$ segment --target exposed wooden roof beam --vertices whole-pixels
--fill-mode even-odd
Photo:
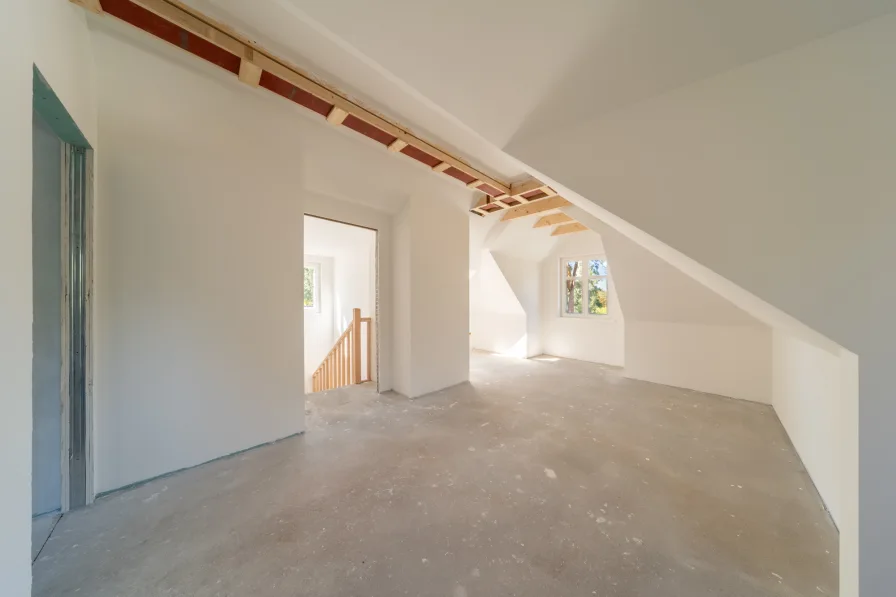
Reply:
[[[456,157],[418,137],[399,125],[349,99],[345,94],[315,79],[297,67],[280,58],[227,26],[177,0],[115,0],[115,4],[125,3],[138,5],[182,29],[204,39],[260,69],[267,72],[324,101],[341,111],[331,110],[328,120],[335,121],[342,111],[372,126],[413,147],[446,164],[445,169],[453,167],[505,194],[510,192],[510,186],[484,173]],[[70,0],[88,10],[101,11],[100,0]],[[246,66],[247,77],[252,67]]]
[[[509,195],[516,197],[535,191],[539,190],[543,192],[547,195],[551,195],[555,194],[551,188],[536,179],[533,179],[519,183],[512,183]]]
[[[513,206],[506,202],[507,199],[511,199],[509,195],[504,194],[499,196],[493,197],[491,199],[492,202],[497,204],[505,208],[509,208]]]
[[[564,207],[572,204],[563,197],[556,195],[548,198],[541,199],[507,209],[502,217],[502,221],[506,221]]]
[[[489,196],[481,196],[476,202],[470,211],[478,215],[483,216],[489,215],[487,210],[481,209],[490,203]]]
[[[563,213],[560,213],[544,216],[538,219],[534,225],[535,228],[547,227],[574,221],[573,218]]]
[[[586,226],[578,222],[572,222],[574,223],[565,224],[558,226],[552,231],[551,236],[556,236],[579,232],[589,230]]]

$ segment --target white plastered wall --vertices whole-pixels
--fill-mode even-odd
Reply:
[[[456,192],[411,196],[405,207],[395,218],[396,239],[394,251],[396,306],[395,335],[397,346],[396,357],[395,390],[413,398],[469,380],[469,224],[467,208],[468,197]]]
[[[526,316],[526,333],[525,352],[524,356],[529,357],[536,356],[542,353],[541,273],[538,261],[519,257],[515,255],[495,251],[492,256],[504,279],[510,287]]]
[[[0,23],[0,126],[4,133],[4,142],[0,151],[0,193],[4,198],[4,215],[0,220],[0,320],[0,391],[4,412],[0,420],[0,473],[3,477],[5,490],[0,495],[0,572],[5,591],[12,597],[25,597],[30,594],[32,407],[31,391],[32,323],[32,179],[31,94],[32,74],[29,2],[15,0],[4,5],[4,15]]]
[[[580,214],[581,219],[600,232],[608,257],[613,278],[625,315],[625,375],[632,378],[764,403],[771,403],[771,331],[769,327],[600,221]]]
[[[414,391],[412,384],[412,369],[413,365],[411,308],[413,303],[412,288],[412,261],[411,257],[413,249],[411,208],[409,204],[394,217],[394,240],[392,258],[394,277],[394,323],[392,329],[394,341],[394,360],[393,386],[394,390],[409,397],[413,397]]]
[[[772,391],[774,408],[832,517],[838,525],[842,519],[842,479],[844,462],[842,457],[841,412],[844,406],[843,384],[840,355],[781,331],[774,331],[773,336],[773,380]]]
[[[470,320],[471,346],[476,349],[525,358],[527,354],[528,344],[527,315],[491,252],[487,250],[480,250],[480,258],[470,278]]]
[[[105,32],[94,33],[100,104],[99,132],[106,152],[98,183],[103,190],[96,203],[96,335],[95,402],[96,491],[106,491],[300,432],[304,429],[302,374],[302,202],[296,191],[297,175],[292,153],[303,131],[285,108],[265,104],[239,87],[193,70]]]

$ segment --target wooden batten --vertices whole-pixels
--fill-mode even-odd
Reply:
[[[563,213],[559,213],[545,216],[538,219],[534,225],[534,228],[538,228],[547,227],[574,221],[573,218]]]
[[[388,146],[388,150],[392,152],[399,152],[409,144],[401,139],[397,139]]]
[[[342,124],[348,115],[348,112],[338,106],[334,106],[326,117],[327,121],[334,125],[338,125]]]
[[[501,221],[506,221],[564,207],[571,205],[571,203],[562,197],[556,196],[538,200],[511,208],[504,213]]]
[[[555,194],[551,188],[540,181],[534,178],[524,182],[511,184],[509,195],[514,197],[518,197],[536,191],[540,191],[549,196]]]
[[[579,232],[589,230],[586,226],[578,222],[572,222],[574,223],[565,224],[558,226],[552,231],[551,236],[556,236]]]
[[[452,166],[448,163],[446,162],[442,162],[431,168],[436,172],[442,173]]]
[[[242,82],[254,87],[258,87],[259,85],[262,73],[262,69],[253,63],[252,63],[250,59],[244,58],[241,59],[238,77]]]

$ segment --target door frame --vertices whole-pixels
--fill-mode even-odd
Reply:
[[[381,254],[380,249],[381,232],[378,228],[313,213],[305,210],[302,217],[310,217],[374,232],[374,310],[372,322],[373,339],[372,337],[370,359],[373,364],[373,371],[368,371],[368,376],[371,377],[376,386],[377,393],[381,393],[380,370],[380,288],[381,284],[380,275],[381,266],[380,261]],[[303,256],[305,250],[303,237]],[[302,382],[304,388],[304,374]],[[304,341],[304,329],[303,331],[303,343]]]
[[[83,306],[81,312],[83,351],[81,356],[82,390],[79,424],[83,439],[84,471],[84,495],[75,496],[75,506],[91,504],[95,500],[94,479],[93,412],[93,282],[94,260],[93,248],[94,194],[94,151],[74,120],[35,65],[33,71],[33,110],[37,112],[61,141],[62,163],[61,214],[61,263],[63,298],[61,302],[62,320],[61,382],[60,387],[61,411],[61,447],[60,462],[61,484],[61,511],[66,512],[73,508],[71,491],[72,485],[70,456],[72,452],[73,431],[72,358],[72,276],[71,225],[73,201],[78,203],[80,219],[83,223],[79,256],[81,260],[80,283]]]

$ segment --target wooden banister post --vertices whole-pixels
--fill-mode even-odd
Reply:
[[[371,370],[372,362],[372,319],[368,317],[367,322],[367,359],[366,357],[367,372],[366,381],[372,381],[372,368]]]
[[[351,356],[353,378],[352,383],[357,384],[361,384],[361,312],[360,308],[353,308],[352,332],[351,336],[352,340],[352,358]]]

